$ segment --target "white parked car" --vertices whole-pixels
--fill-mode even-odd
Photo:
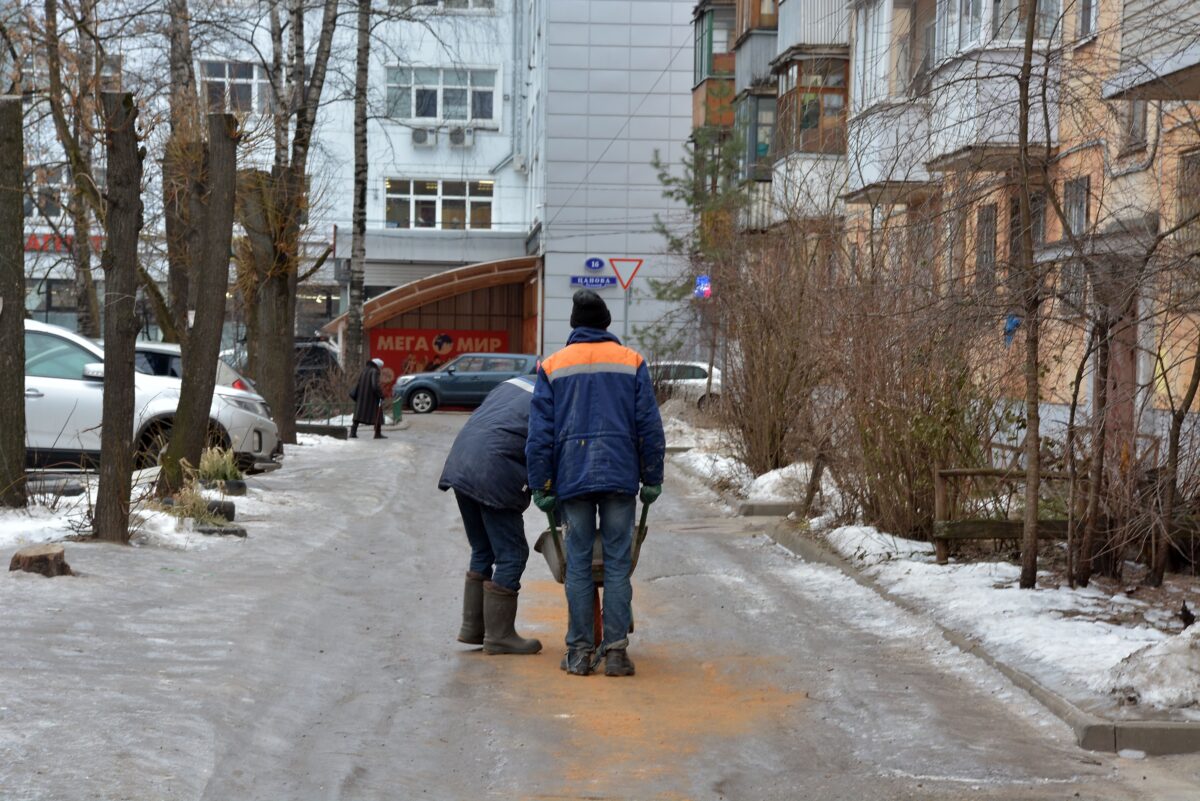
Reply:
[[[98,464],[100,450],[103,388],[103,350],[99,345],[64,328],[25,320],[25,403],[27,438],[27,465],[42,467],[78,467]],[[250,470],[270,466],[283,453],[277,430],[262,396],[225,386],[217,386],[210,413],[210,442],[234,449],[240,467]],[[181,379],[139,373],[135,375],[135,403],[133,428],[137,467],[151,466],[167,442],[180,395]]]
[[[713,366],[711,387],[709,381],[709,368],[707,362],[683,361],[661,361],[648,364],[648,367],[656,390],[664,399],[673,397],[695,402],[701,409],[721,396],[721,370]]]

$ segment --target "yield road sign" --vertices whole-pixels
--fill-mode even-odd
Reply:
[[[628,290],[630,285],[636,274],[642,265],[644,260],[636,258],[610,258],[609,262],[622,288]],[[622,272],[624,269],[628,274],[628,278],[623,277]]]

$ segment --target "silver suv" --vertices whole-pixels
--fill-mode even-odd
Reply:
[[[25,361],[26,463],[35,467],[78,468],[99,464],[103,390],[103,350],[99,345],[64,328],[25,320]],[[274,459],[283,457],[277,429],[262,398],[256,394],[219,385],[213,397],[209,425],[209,442],[232,448],[242,469],[251,470],[274,467]],[[181,379],[136,373],[133,430],[138,467],[152,466],[168,439],[180,395]]]

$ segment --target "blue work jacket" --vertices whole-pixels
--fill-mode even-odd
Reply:
[[[455,489],[484,506],[500,509],[522,511],[528,507],[530,496],[526,481],[525,447],[534,381],[533,376],[520,376],[501,383],[488,394],[483,403],[470,417],[455,439],[438,485],[441,490]]]
[[[665,437],[647,365],[638,353],[621,345],[617,337],[603,330],[580,327],[572,331],[566,347],[544,360],[539,369],[530,412],[527,455],[529,487],[555,493],[561,500],[594,493],[637,494],[640,484],[661,484],[663,480]]]

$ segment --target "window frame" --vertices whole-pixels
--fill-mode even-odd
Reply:
[[[996,284],[998,219],[997,203],[989,203],[979,206],[976,213],[975,238],[975,287],[980,294],[989,294],[994,291]]]
[[[467,179],[402,178],[393,177],[384,179],[384,198],[385,202],[384,227],[389,230],[474,231],[495,230],[495,181],[489,178]],[[446,200],[453,202],[463,201],[462,225],[446,226]],[[392,224],[391,201],[407,201],[408,225]],[[419,225],[418,203],[434,203],[432,225]],[[488,225],[475,225],[476,209],[488,208]],[[446,194],[447,184],[463,184],[463,194]],[[427,190],[431,184],[437,184],[434,192],[418,192],[418,184],[424,184]],[[408,192],[403,191],[403,184],[408,184]],[[491,188],[485,192],[484,186]]]
[[[42,331],[26,330],[24,333],[25,355],[24,375],[28,377],[61,380],[74,380],[83,381],[83,366],[101,361],[96,355],[77,343],[49,332]],[[82,362],[77,373],[73,375],[61,375],[29,372],[29,362],[31,350],[29,343],[31,338],[43,338],[47,340],[53,340],[56,346],[66,352],[86,354],[87,361]],[[39,356],[49,350],[44,350],[35,353]]]
[[[273,88],[267,69],[261,64],[255,62],[217,59],[199,59],[197,74],[199,96],[206,110],[217,113],[229,113],[241,116],[270,114],[273,106]],[[235,86],[247,86],[249,90],[249,109],[231,108],[230,100],[231,96],[230,89]],[[213,108],[210,86],[222,86],[222,108]],[[233,69],[240,67],[249,68],[251,75],[245,78],[234,76]],[[220,77],[210,74],[210,68],[219,65],[225,73]]]
[[[1188,253],[1200,253],[1200,148],[1180,154],[1179,158],[1176,205],[1176,223],[1179,227],[1176,234],[1177,240]],[[1188,222],[1184,222],[1190,217],[1195,218]]]
[[[774,150],[777,156],[793,153],[814,153],[842,155],[847,152],[847,128],[849,96],[850,64],[848,59],[822,57],[818,58],[799,58],[789,62],[779,76],[779,89],[776,114],[776,141]],[[840,83],[811,83],[804,80],[809,76],[825,79],[833,74],[833,70],[817,70],[818,65],[825,66],[841,64]],[[805,127],[809,104],[817,103],[817,125]],[[816,131],[816,143],[805,143],[805,131]],[[831,103],[832,97],[840,100],[840,109],[835,108],[837,104]],[[837,121],[826,121],[835,116]]]
[[[1078,44],[1085,44],[1095,39],[1098,31],[1099,0],[1078,0],[1076,11],[1076,40]]]
[[[1147,128],[1148,108],[1148,101],[1141,99],[1132,99],[1121,102],[1117,116],[1120,123],[1121,144],[1118,155],[1124,155],[1145,150],[1148,144]]]
[[[502,71],[500,66],[467,66],[443,67],[391,64],[385,67],[385,117],[391,120],[423,127],[437,127],[448,126],[495,130],[500,130],[503,116]],[[465,92],[465,117],[446,117],[446,90]],[[418,116],[418,91],[436,91],[436,116]],[[475,117],[476,95],[491,94],[491,117]],[[417,81],[418,73],[437,71],[438,77],[436,85],[428,81]],[[475,77],[490,72],[493,82],[485,89],[483,85],[476,86]],[[447,74],[463,74],[463,83],[447,83]],[[396,108],[407,91],[407,114]],[[408,82],[402,81],[407,74]]]
[[[1063,210],[1067,225],[1069,225],[1071,233],[1075,238],[1089,235],[1092,222],[1091,217],[1090,190],[1090,175],[1085,175],[1064,181],[1063,192]],[[1077,219],[1080,204],[1081,200],[1083,218],[1081,226]],[[1067,232],[1064,228],[1063,239],[1067,239]]]

